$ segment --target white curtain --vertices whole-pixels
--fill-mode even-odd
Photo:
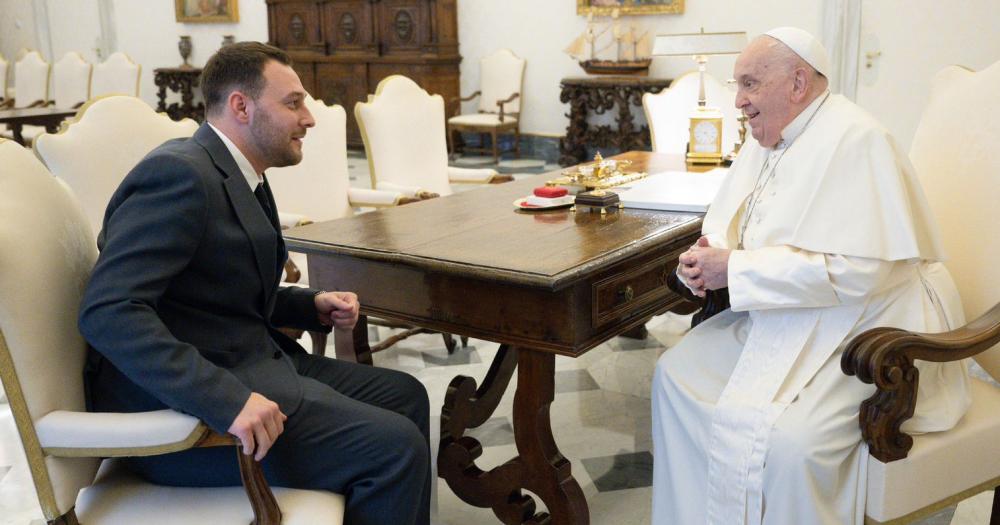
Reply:
[[[857,86],[859,45],[861,28],[862,0],[824,0],[822,40],[830,56],[832,70],[829,78],[831,91],[842,94],[851,100],[855,99]]]

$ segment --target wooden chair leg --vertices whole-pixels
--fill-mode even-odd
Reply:
[[[449,333],[441,333],[448,353],[450,355],[454,353],[457,345],[453,336]]]
[[[312,352],[314,355],[325,356],[326,349],[328,338],[328,334],[323,332],[316,332],[310,331],[309,333],[312,343]]]
[[[453,138],[454,131],[449,124],[446,128],[446,135],[449,155],[449,159],[454,158],[455,154],[454,143],[454,136]]]
[[[468,346],[468,341],[469,337],[467,336],[460,336],[461,344],[463,348],[469,347]]]
[[[492,145],[492,149],[494,161],[494,163],[499,163],[499,154],[498,143],[497,138],[498,138],[496,129],[494,128],[491,132]]]

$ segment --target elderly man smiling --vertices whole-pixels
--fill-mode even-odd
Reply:
[[[840,372],[840,345],[865,329],[886,325],[926,332],[941,331],[964,322],[953,283],[939,260],[943,257],[933,221],[909,160],[886,130],[856,105],[827,89],[829,64],[824,48],[807,32],[793,28],[777,28],[753,40],[736,61],[737,105],[748,117],[754,139],[746,144],[704,220],[703,237],[680,258],[679,277],[696,294],[728,287],[732,307],[699,325],[658,360],[652,390],[654,453],[653,523],[658,524],[842,524],[863,523],[866,449],[862,444],[857,415],[861,403],[874,388]],[[944,364],[917,362],[921,378],[915,415],[903,428],[912,432],[945,430],[955,424],[969,404],[965,363]]]

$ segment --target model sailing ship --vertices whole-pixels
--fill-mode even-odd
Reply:
[[[586,30],[571,43],[564,51],[580,63],[581,67],[589,74],[646,75],[651,62],[651,43],[648,31],[638,34],[635,24],[625,28],[619,19],[619,12],[616,8],[612,13],[610,22],[600,28],[593,20],[593,15],[588,15]],[[613,46],[616,51],[615,59],[599,58]],[[610,31],[610,40],[601,38]]]

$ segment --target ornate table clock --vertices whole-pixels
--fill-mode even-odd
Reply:
[[[719,109],[700,105],[690,117],[690,132],[688,153],[686,159],[689,164],[720,164],[723,158],[722,145],[722,123],[723,115]]]

